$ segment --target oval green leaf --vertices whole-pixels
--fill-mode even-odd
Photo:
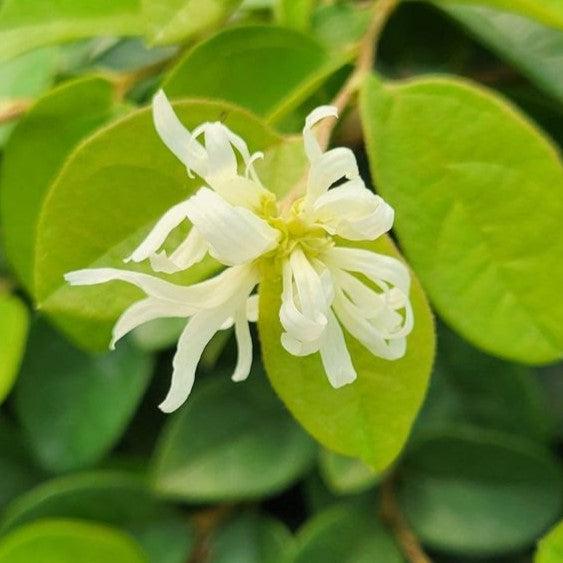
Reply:
[[[368,466],[362,461],[358,459],[345,456],[326,450],[322,449],[320,453],[319,462],[319,468],[325,482],[332,492],[339,495],[344,494],[350,494],[362,492],[372,487],[378,480],[378,475]]]
[[[209,501],[255,498],[276,493],[288,486],[309,468],[316,452],[314,444],[287,414],[261,374],[254,372],[246,383],[235,384],[227,378],[199,383],[186,405],[168,424],[157,450],[154,468],[154,485],[157,491],[165,496],[186,500]]]
[[[297,539],[297,553],[292,563],[365,563],[369,562],[386,563],[404,563],[404,559],[393,539],[377,520],[373,510],[368,510],[349,504],[328,509],[310,520],[299,533]]]
[[[444,7],[445,11],[462,24],[477,38],[481,40],[501,57],[505,58],[539,87],[563,103],[563,76],[561,69],[563,58],[563,31],[533,21],[522,16],[481,6],[460,5]]]
[[[395,207],[397,214],[395,225],[402,247],[441,316],[471,343],[493,354],[527,363],[543,363],[558,359],[563,353],[563,300],[552,299],[563,285],[563,230],[563,168],[556,150],[542,134],[514,108],[492,93],[459,80],[429,77],[385,86],[373,76],[364,83],[361,99],[361,111],[371,169],[381,195]]]
[[[209,553],[207,559],[208,563],[285,563],[293,560],[289,558],[293,555],[294,540],[291,534],[284,524],[272,518],[249,512],[239,515],[220,528],[211,538],[209,542]]]
[[[147,26],[146,34],[150,43],[157,45],[176,43],[203,32],[225,20],[237,7],[241,2],[240,0],[141,0],[145,22]]]
[[[115,352],[91,357],[73,347],[59,335],[45,325],[39,323],[33,327],[15,394],[16,412],[35,456],[42,466],[51,471],[60,472],[88,466],[100,460],[121,436],[134,412],[147,386],[152,370],[152,359],[147,355],[124,342]]]
[[[415,321],[413,333],[408,337],[408,352],[401,360],[387,361],[375,357],[354,339],[347,335],[347,342],[358,377],[355,382],[339,389],[332,388],[325,374],[318,354],[298,358],[287,353],[280,343],[282,329],[279,317],[281,297],[281,276],[273,267],[268,276],[263,276],[260,286],[260,302],[259,333],[264,364],[271,383],[290,411],[306,430],[326,447],[344,455],[360,458],[376,471],[381,472],[396,458],[405,443],[425,393],[434,355],[435,339],[432,314],[417,280],[413,279],[411,295]],[[364,244],[363,247],[387,255],[400,256],[388,237],[382,237],[374,243]]]
[[[563,495],[563,483],[560,469],[548,450],[531,442],[491,431],[464,429],[439,433],[420,442],[413,448],[405,462],[402,473],[402,485],[399,491],[399,501],[402,509],[417,536],[428,546],[448,553],[482,557],[516,551],[530,545],[560,514]]]
[[[558,0],[435,0],[436,3],[453,4],[477,4],[521,14],[539,21],[546,25],[563,29],[563,4]]]
[[[163,144],[154,129],[150,108],[138,111],[88,137],[72,153],[45,199],[38,225],[35,265],[36,294],[40,307],[76,342],[87,349],[101,350],[108,344],[112,325],[123,310],[143,294],[138,289],[121,282],[89,287],[68,287],[63,278],[64,273],[78,269],[98,266],[123,267],[123,260],[164,212],[201,186],[201,180],[188,179],[185,168]],[[174,104],[180,119],[191,129],[205,121],[224,120],[227,125],[245,139],[252,151],[261,150],[275,153],[283,144],[283,139],[245,111],[221,103],[184,101]],[[187,271],[170,277],[175,282],[188,284],[206,277],[218,268],[216,262],[209,259]],[[150,272],[148,265],[140,265],[138,270]]]
[[[6,510],[0,525],[0,534],[4,535],[17,527],[39,520],[50,518],[76,519],[97,522],[120,528],[134,536],[150,557],[151,563],[185,563],[195,544],[195,533],[178,511],[156,499],[142,478],[124,472],[108,471],[97,471],[57,478],[30,490],[11,504]]]
[[[220,99],[241,105],[272,122],[278,121],[313,93],[322,82],[345,63],[346,59],[330,58],[326,49],[308,36],[293,30],[271,26],[245,26],[222,31],[207,41],[196,45],[173,69],[162,86],[170,97],[189,96]]]
[[[101,2],[97,0],[82,0],[78,2],[66,0],[49,0],[48,5],[42,0],[26,0],[25,5],[19,0],[5,0],[0,7],[0,62],[24,52],[32,50],[38,47],[98,35],[129,35],[140,34],[143,28],[140,10],[140,0],[113,0],[109,2]]]
[[[9,393],[17,377],[24,352],[28,333],[29,316],[27,308],[19,298],[5,293],[0,293],[0,404]]]
[[[111,117],[114,112],[114,88],[109,81],[100,77],[87,77],[65,83],[51,91],[37,102],[16,127],[6,147],[3,160],[0,199],[0,208],[6,255],[18,276],[28,291],[33,292],[33,262],[37,223],[42,203],[49,186],[61,167],[66,156],[79,141]]]
[[[29,525],[12,532],[0,542],[0,563],[77,563],[106,563],[110,562],[129,563],[148,563],[148,559],[139,546],[126,534],[105,526],[70,520],[47,520]]]

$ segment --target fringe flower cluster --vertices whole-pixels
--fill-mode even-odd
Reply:
[[[209,254],[226,267],[219,275],[188,287],[170,283],[160,277],[122,269],[106,268],[78,270],[64,276],[72,285],[90,285],[120,280],[141,288],[147,296],[130,306],[115,324],[111,345],[142,323],[161,317],[185,317],[187,321],[174,357],[171,388],[159,408],[169,413],[182,405],[192,390],[196,369],[204,349],[216,332],[234,326],[239,357],[231,379],[242,382],[249,375],[252,361],[252,341],[248,323],[258,319],[258,298],[255,291],[260,281],[260,261],[274,256],[282,266],[283,287],[279,317],[283,330],[280,342],[288,353],[299,357],[319,352],[327,377],[335,389],[355,380],[356,372],[346,345],[342,326],[374,355],[391,361],[402,357],[406,350],[406,338],[413,326],[413,315],[409,298],[410,274],[400,260],[359,248],[339,245],[339,240],[373,241],[391,229],[395,211],[381,198],[367,189],[359,174],[356,158],[349,148],[321,149],[312,129],[322,119],[338,117],[335,107],[320,106],[307,117],[303,131],[304,148],[310,164],[305,195],[287,207],[278,205],[275,195],[262,185],[253,163],[262,153],[250,153],[245,141],[220,122],[204,123],[191,132],[181,124],[162,90],[153,99],[154,126],[165,144],[186,167],[190,176],[198,175],[205,185],[192,196],[169,209],[125,262],[149,261],[153,271],[170,274],[188,269]],[[172,231],[187,219],[192,226],[185,240],[169,255],[161,248]]]

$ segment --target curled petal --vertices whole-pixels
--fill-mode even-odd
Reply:
[[[356,157],[350,149],[342,147],[338,147],[329,150],[321,154],[316,160],[312,162],[308,178],[305,202],[307,206],[313,205],[319,197],[326,193],[333,184],[344,178],[351,180],[359,177],[359,172]]]
[[[125,310],[119,318],[113,328],[110,349],[114,349],[117,341],[134,329],[147,322],[158,318],[173,317],[187,317],[194,313],[194,309],[174,302],[157,299],[158,298],[149,297],[135,303]]]
[[[126,263],[130,261],[136,262],[140,262],[151,256],[159,249],[173,229],[175,229],[181,222],[187,218],[187,211],[189,207],[189,199],[177,204],[168,210],[158,221],[143,241],[135,250],[131,255],[124,260]]]
[[[249,322],[257,322],[259,317],[259,294],[255,294],[250,296],[247,300],[246,309],[246,315]]]
[[[320,339],[305,342],[294,338],[289,333],[285,332],[281,336],[281,344],[287,352],[295,356],[306,356],[318,351],[320,346]]]
[[[252,342],[246,310],[246,302],[236,313],[234,317],[235,332],[238,354],[237,363],[232,378],[233,381],[238,382],[245,380],[248,376],[250,372],[252,361]]]
[[[175,113],[163,90],[159,90],[153,98],[152,104],[154,125],[160,137],[166,145],[187,168],[195,171],[199,176],[204,177],[207,172],[207,153],[203,147],[182,124]]]
[[[208,188],[201,188],[189,201],[188,217],[209,245],[210,254],[223,263],[228,265],[239,264],[250,261],[269,251],[275,247],[280,236],[279,231],[273,228],[265,221],[244,207],[235,207],[229,204],[217,194]]]
[[[394,217],[394,210],[381,198],[368,190],[361,179],[357,178],[330,190],[318,198],[314,205],[314,217],[317,222],[321,223],[328,232],[350,240],[374,240],[392,228]]]
[[[312,127],[322,120],[328,117],[338,118],[338,111],[336,107],[327,105],[318,107],[311,112],[306,118],[305,125],[303,130],[304,146],[307,157],[312,162],[321,156],[323,151],[318,142],[312,130]]]
[[[157,272],[161,272],[170,274],[185,270],[195,264],[200,262],[206,256],[208,249],[208,244],[195,227],[192,227],[188,235],[182,244],[168,257],[164,251],[160,253],[150,256],[150,261],[152,269]]]

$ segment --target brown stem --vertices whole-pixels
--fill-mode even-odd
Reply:
[[[337,110],[339,114],[347,107],[352,97],[360,87],[364,78],[373,68],[377,52],[378,39],[388,19],[398,4],[400,0],[379,0],[374,4],[372,20],[360,45],[354,69],[331,103]],[[317,126],[317,137],[321,147],[326,150],[336,123],[334,119],[326,119]],[[307,180],[306,175],[296,184],[280,204],[280,211],[282,212],[290,207],[302,194]]]
[[[23,115],[30,108],[33,103],[32,99],[23,98],[25,99],[17,99],[2,101],[0,101],[0,124],[4,124],[17,119]]]
[[[392,531],[404,555],[410,563],[432,563],[432,561],[426,554],[416,536],[410,527],[408,522],[402,513],[396,498],[394,488],[394,478],[392,475],[384,481],[381,487],[380,497],[381,503],[381,517],[387,524]]]
[[[233,506],[227,505],[222,505],[204,510],[195,514],[193,518],[196,528],[196,546],[187,563],[203,563],[208,560],[209,552],[209,545],[211,537],[216,528],[224,522],[229,516],[233,510]]]

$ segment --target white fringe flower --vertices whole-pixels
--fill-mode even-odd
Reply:
[[[154,272],[172,273],[184,270],[202,260],[207,253],[229,268],[215,277],[191,286],[180,286],[146,274],[113,268],[87,269],[69,273],[64,277],[73,285],[93,285],[118,279],[138,286],[148,296],[126,310],[115,325],[111,345],[140,324],[159,317],[185,317],[189,319],[179,340],[174,362],[171,388],[160,408],[167,413],[176,409],[189,397],[203,349],[216,332],[234,325],[239,357],[232,379],[240,382],[249,375],[252,359],[252,342],[248,323],[258,320],[258,301],[253,292],[259,281],[259,260],[281,258],[283,289],[279,317],[284,330],[281,343],[290,354],[303,356],[319,352],[329,381],[334,388],[353,382],[357,375],[344,339],[341,325],[376,356],[391,360],[401,358],[406,352],[406,338],[413,326],[413,315],[409,297],[410,276],[407,268],[397,259],[361,249],[339,246],[337,237],[354,241],[373,241],[391,228],[395,212],[384,200],[367,189],[359,175],[355,154],[345,147],[323,151],[311,128],[324,118],[338,116],[335,107],[321,106],[308,115],[303,132],[305,151],[311,164],[305,195],[281,212],[273,194],[263,187],[252,164],[262,153],[250,154],[245,142],[221,123],[204,123],[191,133],[179,121],[162,90],[152,100],[155,128],[168,148],[183,162],[189,175],[198,174],[206,183],[191,197],[169,209],[125,262],[149,260]],[[193,225],[188,236],[170,255],[159,250],[172,231],[186,219]],[[243,176],[239,172],[237,154],[246,166]],[[203,135],[204,145],[198,140]]]

